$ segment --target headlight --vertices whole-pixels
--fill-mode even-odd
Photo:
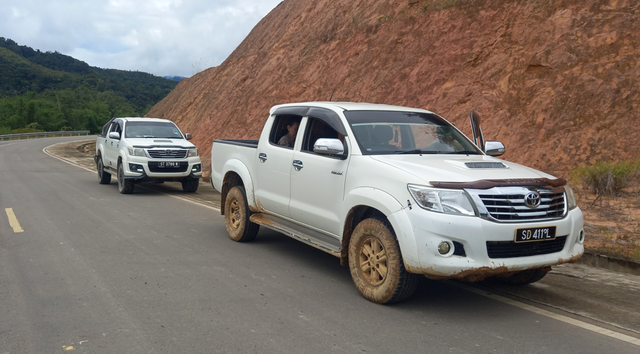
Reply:
[[[565,190],[567,199],[567,204],[568,210],[571,210],[576,208],[577,207],[577,203],[573,190],[567,185],[564,186]]]
[[[415,201],[423,208],[428,210],[447,214],[472,216],[476,215],[474,208],[467,194],[463,190],[436,189],[428,187],[415,185],[408,185],[408,188]]]
[[[144,157],[146,156],[145,153],[144,149],[140,148],[135,148],[129,147],[128,150],[129,155],[134,156],[139,156]]]
[[[198,156],[198,149],[196,148],[193,148],[189,149],[188,153],[188,157],[194,157]]]

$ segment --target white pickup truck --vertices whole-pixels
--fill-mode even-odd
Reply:
[[[100,184],[110,184],[112,173],[117,176],[119,193],[128,194],[133,192],[136,183],[153,182],[178,181],[182,183],[182,187],[185,192],[196,192],[202,175],[201,161],[199,157],[197,148],[190,141],[191,135],[182,133],[174,123],[168,120],[155,118],[125,117],[121,118],[112,118],[103,128],[102,133],[97,136],[95,160]]]
[[[360,103],[310,102],[279,105],[273,107],[259,140],[215,140],[211,150],[212,186],[220,192],[227,231],[232,240],[243,242],[255,239],[259,225],[278,231],[338,257],[343,265],[348,265],[355,285],[365,298],[378,303],[391,303],[405,299],[415,292],[419,274],[434,279],[458,279],[477,282],[491,276],[512,284],[527,284],[540,280],[554,265],[576,261],[584,252],[583,216],[566,181],[521,165],[496,158],[504,153],[503,143],[483,140],[478,115],[471,113],[473,140],[469,139],[445,119],[427,110],[395,106]]]

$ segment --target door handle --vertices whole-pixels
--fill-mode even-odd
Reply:
[[[267,155],[264,153],[259,153],[259,158],[260,162],[264,163],[267,159]]]
[[[300,171],[304,166],[303,167],[303,162],[299,160],[293,160],[293,166],[296,171]]]

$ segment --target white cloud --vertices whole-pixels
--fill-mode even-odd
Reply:
[[[0,37],[10,38],[20,44],[44,51],[57,51],[84,61],[93,66],[126,70],[138,70],[162,76],[167,75],[190,76],[209,67],[219,65],[235,48],[261,19],[282,0],[48,0],[23,0],[19,2],[0,0],[0,8],[11,11],[0,11]]]

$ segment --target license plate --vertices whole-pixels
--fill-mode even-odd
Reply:
[[[169,161],[171,162],[158,162],[158,167],[163,168],[176,168],[180,166],[180,163],[178,162],[173,162]]]
[[[556,238],[556,226],[552,226],[548,227],[526,228],[517,229],[515,233],[515,242],[528,242],[537,241],[552,240]]]

